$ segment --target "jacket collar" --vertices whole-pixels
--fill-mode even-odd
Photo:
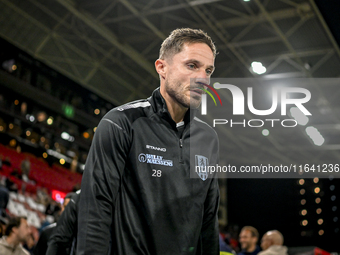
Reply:
[[[162,118],[168,121],[171,125],[171,126],[176,128],[176,124],[174,120],[172,118],[167,108],[167,106],[165,100],[161,94],[160,92],[160,88],[159,87],[153,91],[152,95],[148,99],[151,105],[154,112],[155,113]],[[186,125],[192,121],[192,120],[195,116],[197,112],[197,109],[191,109],[189,108],[184,117],[185,126]]]

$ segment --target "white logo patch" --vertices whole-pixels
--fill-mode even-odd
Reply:
[[[209,167],[209,162],[207,157],[200,155],[195,155],[195,166],[196,172],[203,181],[205,181],[208,177],[208,172],[206,171],[207,167],[208,165]],[[198,172],[197,170],[198,168]]]

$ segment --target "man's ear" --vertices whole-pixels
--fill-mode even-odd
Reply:
[[[167,71],[167,64],[165,60],[161,59],[157,59],[155,62],[155,68],[157,72],[160,76],[161,79],[165,79],[165,78]]]
[[[15,234],[17,234],[18,230],[19,227],[13,227],[11,231],[12,232]]]

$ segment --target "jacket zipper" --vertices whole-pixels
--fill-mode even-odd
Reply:
[[[179,140],[180,153],[180,157],[179,162],[182,163],[183,163],[183,154],[182,156],[183,152],[183,148],[182,150],[183,146],[183,142],[182,138],[180,139]]]

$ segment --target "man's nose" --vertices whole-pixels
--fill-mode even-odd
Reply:
[[[208,80],[210,76],[208,75],[205,69],[201,69],[199,72],[199,74],[198,78],[203,79],[204,79]]]
[[[195,79],[197,83],[206,84],[208,84],[209,86],[210,82],[210,78],[205,71],[204,72],[200,72],[198,77]]]

